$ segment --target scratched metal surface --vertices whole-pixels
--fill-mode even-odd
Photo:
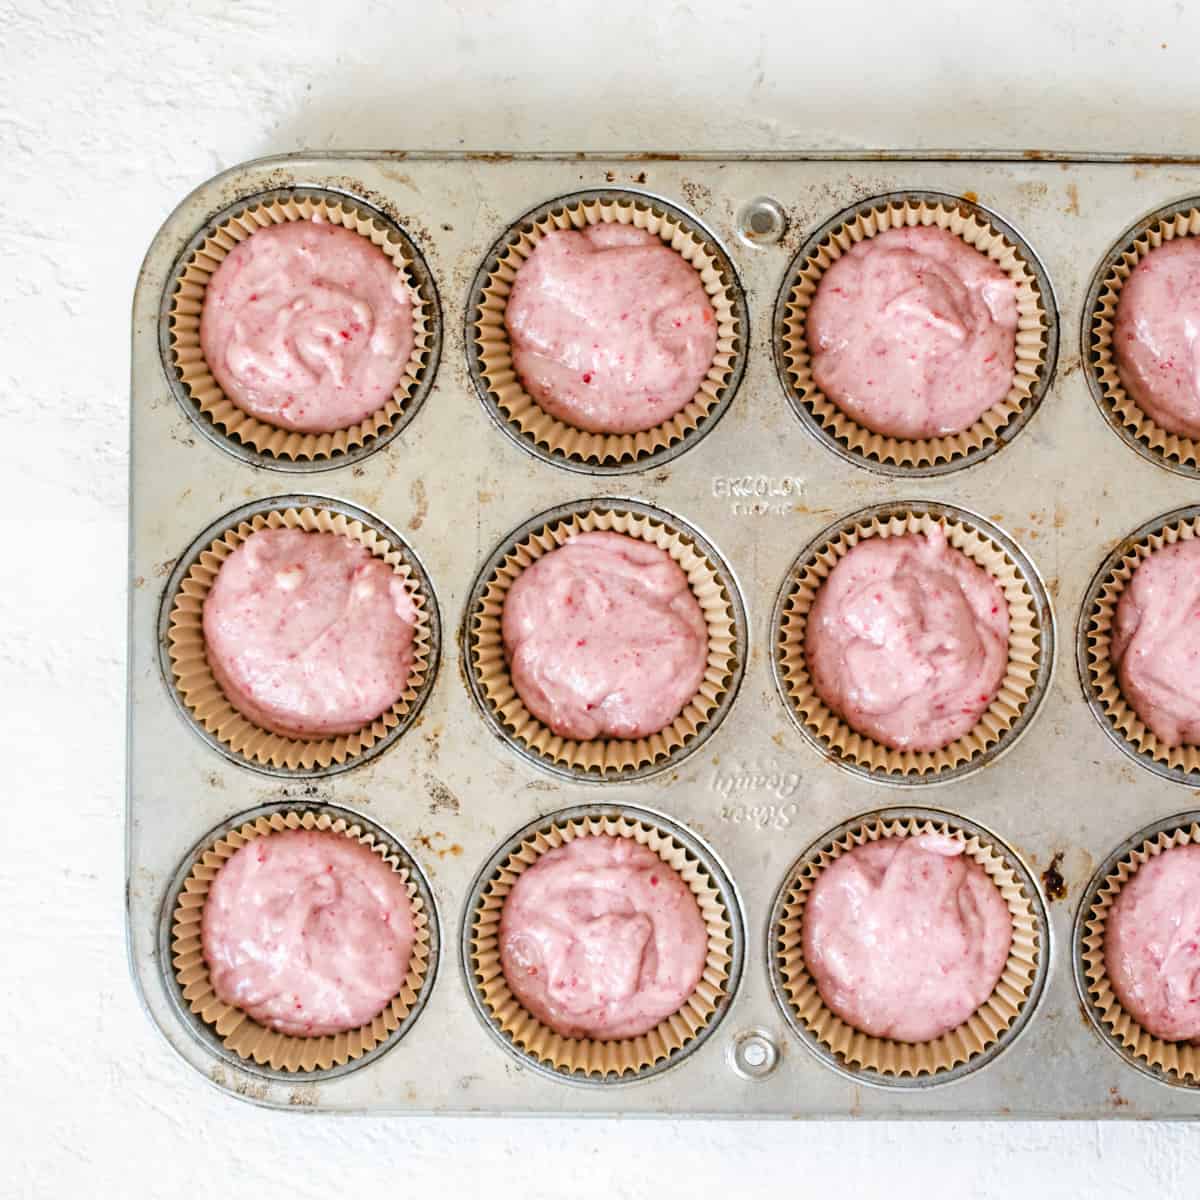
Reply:
[[[128,939],[132,970],[151,1018],[178,1053],[222,1090],[262,1104],[330,1111],[659,1115],[1098,1118],[1190,1117],[1200,1111],[1200,1091],[1167,1086],[1132,1069],[1098,1039],[1083,1017],[1070,972],[1070,919],[1095,866],[1139,827],[1195,805],[1194,791],[1140,769],[1109,742],[1084,703],[1074,662],[1077,607],[1093,572],[1119,537],[1157,514],[1196,500],[1195,483],[1139,458],[1104,424],[1079,367],[1080,308],[1093,268],[1125,227],[1149,210],[1200,191],[1196,161],[844,156],[681,159],[403,155],[296,156],[243,165],[198,188],[169,218],[149,248],[134,301],[133,324],[128,800]],[[771,314],[788,262],[808,233],[850,202],[904,187],[973,195],[1021,231],[1048,269],[1061,315],[1061,348],[1055,382],[1038,412],[1013,443],[979,465],[937,479],[898,481],[844,463],[806,434],[782,395],[771,358]],[[768,632],[774,598],[797,551],[834,518],[872,502],[915,497],[951,502],[991,518],[1016,539],[1040,570],[1057,609],[1058,645],[1055,682],[1030,730],[996,765],[946,786],[899,791],[856,778],[823,760],[794,729],[770,679]],[[749,619],[750,660],[737,702],[713,738],[674,772],[634,784],[585,786],[544,775],[487,733],[463,680],[457,631],[476,567],[506,534],[539,510],[583,496],[635,496],[680,514],[713,542],[740,579]],[[750,309],[750,361],[739,392],[717,427],[697,446],[656,471],[603,479],[556,469],[527,455],[486,418],[468,376],[462,336],[465,298],[482,255],[517,215],[554,195],[595,186],[626,186],[658,194],[690,210],[723,242],[738,269]],[[933,805],[981,822],[1018,851],[1036,878],[1054,864],[1065,882],[1065,898],[1048,897],[1053,934],[1047,994],[1022,1037],[992,1064],[951,1085],[898,1092],[856,1084],[823,1066],[787,1031],[770,993],[765,958],[767,918],[773,894],[801,850],[833,825],[886,804]],[[198,434],[169,392],[158,348],[159,299],[175,258],[202,222],[233,199],[291,183],[347,189],[397,218],[422,249],[440,292],[446,334],[436,383],[419,414],[388,447],[356,464],[302,477],[242,464]],[[728,869],[742,899],[748,944],[742,982],[721,1029],[675,1069],[630,1086],[584,1089],[520,1068],[476,1020],[454,950],[472,877],[500,843],[532,818],[568,805],[612,800],[664,811],[709,843]],[[300,491],[339,498],[375,513],[407,537],[432,576],[446,634],[440,671],[419,723],[388,752],[360,768],[317,782],[284,783],[226,761],[179,717],[160,672],[155,632],[162,591],[175,559],[212,520],[248,501]],[[157,964],[160,903],[179,862],[207,831],[246,809],[287,798],[324,800],[358,810],[398,836],[426,871],[440,914],[443,952],[428,1007],[396,1047],[359,1070],[326,1082],[276,1082],[219,1061],[173,1012]],[[789,216],[788,234],[777,244],[748,247],[736,237],[736,215],[748,199],[773,196]],[[765,1079],[742,1079],[729,1066],[730,1046],[749,1029],[763,1030],[779,1045],[779,1066]]]

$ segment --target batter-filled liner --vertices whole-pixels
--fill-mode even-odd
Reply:
[[[430,667],[432,636],[430,613],[431,604],[404,550],[364,524],[334,511],[307,507],[300,509],[288,508],[257,514],[227,530],[201,553],[181,582],[169,616],[168,648],[175,688],[193,719],[232,751],[259,765],[292,770],[310,770],[344,764],[371,748],[405,719],[423,690]],[[305,739],[293,738],[260,728],[234,708],[221,689],[208,662],[203,629],[203,604],[224,561],[256,531],[283,528],[342,535],[361,543],[374,557],[386,562],[402,580],[418,614],[412,641],[413,662],[404,690],[390,708],[354,733]]]
[[[1121,251],[1105,275],[1089,320],[1089,352],[1085,356],[1099,386],[1103,402],[1110,416],[1137,439],[1154,457],[1168,465],[1172,461],[1188,466],[1200,466],[1200,441],[1167,431],[1147,414],[1127,392],[1118,373],[1113,346],[1113,338],[1121,291],[1140,261],[1155,249],[1179,237],[1200,236],[1200,206],[1150,221]]]
[[[995,441],[1006,426],[1034,401],[1042,387],[1050,341],[1050,312],[1033,269],[1023,255],[1023,249],[988,223],[981,209],[945,202],[937,203],[915,198],[902,201],[865,200],[846,220],[826,236],[804,260],[795,266],[786,301],[780,350],[793,393],[833,441],[865,459],[885,464],[916,468],[952,462]],[[1016,283],[1017,321],[1013,382],[1006,396],[960,433],[917,439],[899,438],[874,432],[852,419],[820,390],[813,377],[807,334],[808,314],[823,274],[856,244],[888,230],[919,226],[934,227],[951,232],[999,266]]]
[[[410,871],[393,848],[344,818],[310,812],[284,812],[258,818],[221,837],[200,855],[178,894],[173,910],[171,952],[175,976],[189,1009],[215,1030],[225,1047],[242,1058],[276,1070],[306,1072],[327,1070],[357,1059],[389,1039],[408,1016],[420,996],[430,964],[429,918]],[[326,831],[358,841],[393,868],[405,883],[412,909],[415,935],[407,976],[401,990],[369,1024],[338,1034],[308,1037],[281,1034],[260,1024],[239,1009],[217,998],[202,950],[202,917],[209,890],[220,869],[242,846],[258,838],[295,829]]]
[[[733,943],[731,917],[707,868],[666,830],[644,820],[618,815],[553,822],[526,838],[492,874],[471,917],[470,985],[480,998],[494,1027],[521,1053],[560,1072],[616,1081],[623,1081],[677,1053],[706,1027],[728,992]],[[680,875],[697,901],[708,935],[707,955],[701,978],[681,1009],[639,1037],[605,1040],[566,1037],[549,1028],[521,1006],[512,993],[502,971],[499,944],[500,919],[505,900],[523,872],[543,854],[577,838],[595,835],[630,838],[651,850]]]
[[[818,848],[795,867],[773,935],[774,955],[792,1017],[810,1031],[839,1063],[893,1077],[935,1075],[966,1063],[999,1042],[1013,1025],[1030,996],[1046,942],[1032,897],[1028,895],[1003,846],[974,832],[957,828],[952,821],[911,818],[892,820],[866,819],[837,840]],[[910,1043],[869,1036],[850,1026],[825,1005],[806,964],[803,948],[803,926],[806,903],[821,871],[853,848],[885,838],[918,836],[937,833],[963,843],[965,854],[978,864],[998,888],[1013,919],[1012,943],[1006,965],[990,997],[962,1025],[928,1042]]]
[[[786,695],[804,726],[832,755],[858,767],[893,776],[902,775],[936,783],[938,774],[972,761],[998,743],[1019,720],[1030,701],[1043,666],[1041,648],[1042,630],[1030,582],[1001,546],[983,530],[958,519],[928,513],[915,512],[860,520],[850,516],[806,562],[795,568],[774,640],[777,666]],[[821,585],[850,550],[866,538],[925,534],[936,526],[943,529],[947,542],[989,573],[1006,597],[1009,613],[1008,661],[997,694],[974,728],[945,747],[934,751],[896,750],[858,732],[826,705],[815,689],[808,666],[805,643],[808,617]]]
[[[405,247],[385,225],[344,197],[314,193],[307,189],[287,198],[253,202],[217,227],[181,266],[174,280],[170,314],[170,351],[172,364],[193,403],[220,431],[259,452],[290,461],[326,459],[356,448],[384,432],[404,415],[409,402],[429,368],[436,312],[415,281]],[[301,219],[349,228],[385,252],[404,281],[411,304],[414,341],[403,377],[385,404],[358,423],[334,432],[306,433],[271,425],[244,411],[225,394],[212,374],[200,345],[200,323],[207,284],[229,252],[259,229]]]
[[[733,287],[723,255],[711,244],[648,197],[632,193],[614,193],[607,197],[557,207],[535,222],[513,227],[483,290],[478,313],[471,326],[471,335],[478,349],[479,369],[490,399],[520,434],[542,449],[578,462],[609,465],[635,462],[693,435],[720,401],[745,356],[745,339],[730,293]],[[548,413],[525,390],[515,370],[505,316],[508,299],[520,267],[548,233],[558,230],[579,230],[602,223],[621,223],[656,235],[696,269],[714,312],[718,332],[715,357],[697,393],[682,410],[652,429],[628,434],[594,433],[571,426]]]
[[[1107,574],[1086,617],[1086,635],[1089,683],[1091,692],[1102,707],[1104,717],[1136,752],[1170,768],[1200,773],[1200,747],[1183,744],[1173,747],[1162,742],[1134,711],[1121,690],[1116,667],[1111,660],[1113,628],[1121,596],[1139,565],[1158,549],[1196,538],[1200,523],[1196,518],[1172,520],[1169,514],[1156,532],[1124,547],[1117,565]]]
[[[713,562],[683,533],[656,519],[631,511],[597,508],[552,521],[511,548],[487,582],[469,618],[469,657],[482,697],[508,736],[554,765],[563,765],[584,776],[616,778],[666,758],[696,737],[713,715],[732,683],[737,666],[737,640],[733,604]],[[598,530],[616,532],[645,541],[667,552],[686,575],[709,630],[707,665],[699,689],[674,720],[659,732],[641,738],[580,741],[559,736],[530,713],[517,692],[503,646],[502,621],[505,598],[516,577],[545,554],[565,544],[571,535]]]
[[[1105,939],[1108,916],[1121,890],[1146,862],[1173,847],[1200,844],[1200,825],[1194,822],[1170,832],[1162,832],[1146,840],[1124,857],[1104,880],[1084,920],[1081,951],[1087,983],[1087,1000],[1098,1018],[1104,1035],[1134,1056],[1193,1086],[1200,1086],[1200,1047],[1184,1042],[1170,1042],[1151,1034],[1119,1003],[1108,975],[1105,960]]]

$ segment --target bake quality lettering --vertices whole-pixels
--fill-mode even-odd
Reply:
[[[789,828],[793,819],[798,813],[799,806],[794,800],[783,804],[733,805],[721,806],[720,819],[728,823],[753,825],[756,829],[772,828],[776,830],[783,830]]]
[[[718,771],[714,773],[711,784],[713,790],[727,798],[735,793],[750,792],[767,792],[779,799],[787,799],[796,793],[801,778],[797,772],[784,770],[771,761],[765,764],[738,765],[728,772]]]
[[[712,496],[719,498],[788,498],[803,496],[806,486],[801,478],[793,476],[774,477],[763,475],[735,476],[714,476],[712,482]]]

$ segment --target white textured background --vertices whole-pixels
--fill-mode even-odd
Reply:
[[[715,2],[373,3],[351,0],[290,6],[279,0],[0,3],[0,534],[0,683],[8,823],[0,833],[0,1196],[127,1197],[214,1193],[230,1196],[504,1196],[741,1196],[754,1181],[794,1195],[889,1196],[1196,1196],[1200,1189],[1200,1134],[1184,1126],[788,1124],[343,1120],[261,1112],[217,1095],[174,1058],[140,1012],[127,974],[121,933],[124,584],[129,303],[139,261],[161,219],[191,186],[241,159],[300,147],[699,148],[838,146],[991,146],[1200,152],[1200,4],[1114,0],[1005,0],[1004,4]]]

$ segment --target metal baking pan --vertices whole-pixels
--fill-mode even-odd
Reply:
[[[1115,1055],[1088,1021],[1072,976],[1072,918],[1095,868],[1140,829],[1194,805],[1191,788],[1142,768],[1110,741],[1085,703],[1075,665],[1078,609],[1095,571],[1122,537],[1157,515],[1195,500],[1194,480],[1136,454],[1108,423],[1089,392],[1079,332],[1093,274],[1119,237],[1143,214],[1200,193],[1200,158],[1042,153],[610,154],[363,153],[294,155],[251,162],[223,173],[188,195],[152,240],[133,305],[127,810],[127,937],[131,971],[148,1013],[171,1047],[217,1088],[265,1106],[341,1112],[998,1118],[1186,1118],[1200,1113],[1200,1089],[1169,1083]],[[1037,714],[1004,757],[942,785],[897,790],[839,768],[796,729],[771,677],[771,615],[791,562],[822,528],[851,511],[900,499],[952,504],[996,524],[1041,573],[1057,620],[1056,672]],[[1027,424],[996,452],[953,472],[909,479],[863,468],[830,451],[797,417],[781,387],[772,354],[776,299],[796,250],[838,211],[867,197],[900,191],[944,192],[983,205],[1027,240],[1047,274],[1058,316],[1059,357],[1050,388]],[[634,499],[676,514],[716,548],[737,579],[747,616],[748,653],[740,689],[711,739],[666,770],[629,782],[582,782],[544,771],[490,731],[465,680],[460,623],[477,570],[510,533],[542,510],[600,496]],[[622,474],[570,470],[538,459],[489,419],[471,378],[463,328],[476,274],[495,241],[523,212],[582,189],[637,191],[670,203],[711,233],[733,262],[748,312],[745,376],[718,421],[684,452]],[[403,535],[427,570],[443,621],[441,662],[425,707],[405,734],[353,770],[282,779],[220,753],[180,714],[161,664],[160,606],[177,561],[212,523],[245,504],[300,492],[354,505]],[[721,864],[744,926],[740,980],[713,1033],[667,1069],[622,1086],[582,1086],[524,1065],[480,1022],[456,948],[477,873],[528,823],[559,809],[613,803],[668,816]],[[1005,1052],[949,1081],[888,1088],[831,1067],[791,1030],[773,994],[768,925],[773,900],[799,856],[824,833],[861,814],[899,804],[944,810],[991,831],[1017,853],[1048,912],[1050,930],[1039,1003]],[[179,257],[215,214],[256,193],[302,185],[342,192],[399,224],[420,250],[442,310],[440,359],[432,385],[401,430],[371,452],[298,467],[231,452],[188,408],[163,360],[163,299]],[[199,842],[240,814],[279,802],[356,811],[400,842],[427,877],[441,933],[430,995],[395,1044],[351,1071],[292,1079],[224,1054],[173,995],[162,922],[179,871]]]

